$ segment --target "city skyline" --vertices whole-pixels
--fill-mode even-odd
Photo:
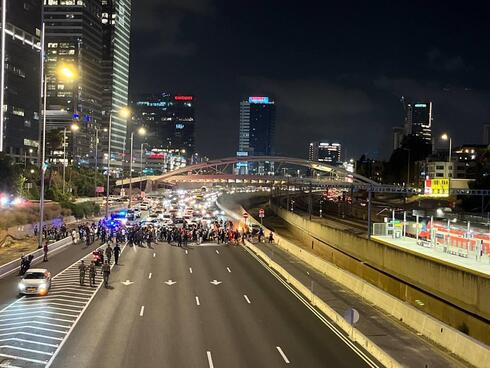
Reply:
[[[353,13],[348,5],[339,5],[331,12],[324,3],[315,14],[288,1],[261,3],[260,13],[253,10],[259,4],[253,2],[239,8],[238,4],[215,1],[156,2],[144,0],[134,4],[135,25],[131,80],[131,93],[150,92],[159,90],[190,91],[199,97],[198,151],[211,157],[233,156],[237,143],[238,127],[236,102],[245,96],[257,95],[272,96],[279,102],[277,120],[279,141],[278,152],[303,157],[305,144],[322,136],[325,129],[343,143],[356,159],[364,152],[371,157],[388,159],[392,143],[391,127],[403,124],[403,111],[400,105],[401,95],[411,100],[431,100],[434,106],[434,137],[448,130],[460,143],[481,142],[482,125],[489,120],[487,81],[490,77],[485,67],[485,51],[478,46],[484,39],[484,22],[477,14],[488,10],[487,4],[458,11],[420,2],[425,11],[400,12],[396,4],[359,4]],[[156,59],[166,60],[161,73],[145,75]],[[462,30],[456,27],[444,28],[445,24],[458,24],[465,19],[471,19]],[[292,139],[289,133],[298,125],[303,127]],[[224,144],[214,146],[212,138],[215,134]],[[281,19],[294,19],[295,23],[286,25]],[[463,42],[470,36],[473,43]],[[362,135],[355,134],[361,129]]]

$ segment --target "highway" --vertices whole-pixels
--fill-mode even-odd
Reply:
[[[115,266],[111,275],[111,289],[101,289],[54,357],[51,367],[242,367],[366,367],[370,365],[316,316],[269,272],[241,247],[228,247],[209,244],[184,249],[161,243],[152,248],[126,247],[120,266]]]

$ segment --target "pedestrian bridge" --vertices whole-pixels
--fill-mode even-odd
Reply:
[[[292,185],[300,185],[309,184],[325,186],[362,186],[375,186],[379,184],[363,176],[348,171],[343,168],[323,163],[315,162],[303,159],[278,156],[251,156],[249,157],[233,157],[208,161],[188,166],[159,175],[152,175],[121,179],[116,182],[117,186],[124,187],[142,182],[146,182],[145,189],[150,190],[155,189],[160,185],[176,185],[180,183],[226,184],[228,183],[250,185],[283,185],[288,183]],[[267,164],[272,169],[264,174],[238,174],[238,166],[247,163],[251,163],[259,165]],[[299,175],[295,176],[285,175],[283,171],[294,167],[308,168],[309,176]]]

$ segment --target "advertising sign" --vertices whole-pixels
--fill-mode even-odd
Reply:
[[[434,196],[449,196],[450,184],[450,180],[447,178],[441,178],[439,179],[429,179],[425,180],[425,186],[424,193],[425,195]]]

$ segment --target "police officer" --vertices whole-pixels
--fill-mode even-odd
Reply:
[[[107,289],[109,280],[110,272],[110,266],[107,260],[106,260],[102,266],[102,270],[101,271],[103,276],[105,289],[106,287]]]
[[[82,286],[84,285],[84,281],[85,277],[86,267],[84,263],[84,260],[81,260],[81,262],[78,268],[79,268],[80,284]]]
[[[95,287],[95,283],[96,269],[95,263],[96,262],[92,261],[88,268],[89,268],[89,277],[90,285],[91,287]]]
[[[115,263],[116,265],[118,264],[118,260],[121,252],[121,249],[118,243],[117,242],[113,250],[114,255],[115,259]]]

